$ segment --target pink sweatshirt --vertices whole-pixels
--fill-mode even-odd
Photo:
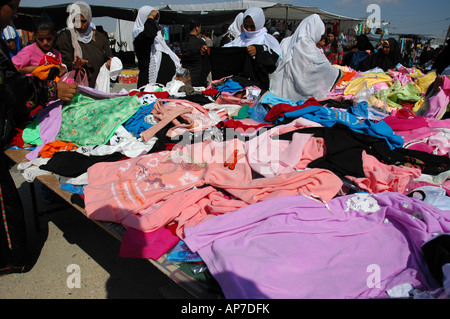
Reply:
[[[322,169],[313,169],[305,171],[294,171],[274,177],[253,179],[252,171],[245,155],[244,143],[236,138],[223,142],[207,141],[186,146],[182,150],[166,151],[145,155],[123,161],[110,163],[98,163],[88,169],[88,184],[85,188],[85,209],[89,218],[99,220],[112,221],[147,232],[155,230],[173,221],[178,221],[177,234],[183,239],[183,226],[196,224],[214,214],[223,214],[254,203],[280,196],[303,194],[326,202],[330,200],[338,193],[342,186],[341,180],[332,172]],[[213,186],[224,190],[233,197],[229,198],[213,187],[196,188],[205,185]]]

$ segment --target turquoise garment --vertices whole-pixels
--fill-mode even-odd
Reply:
[[[78,93],[71,102],[63,107],[61,129],[56,139],[61,141],[72,142],[78,146],[97,145],[106,144],[119,126],[126,122],[129,118],[135,114],[142,105],[137,96],[123,96],[114,98],[98,100]]]

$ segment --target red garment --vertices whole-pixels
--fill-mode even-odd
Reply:
[[[222,121],[218,123],[217,123],[216,127],[222,128],[225,127],[229,128],[242,130],[245,132],[250,129],[257,129],[261,127],[272,126],[272,124],[262,123],[255,125],[250,125],[244,124],[240,121],[238,120],[230,119],[226,121]]]
[[[23,128],[19,128],[17,127],[13,129],[13,133],[14,135],[10,141],[9,140],[9,144],[22,148],[24,147],[24,142],[22,136],[23,132]]]
[[[270,122],[274,121],[279,118],[283,118],[284,117],[284,113],[291,112],[310,106],[321,106],[321,104],[313,97],[312,97],[308,99],[301,105],[293,106],[289,104],[284,103],[280,103],[273,106],[269,111],[263,119],[269,122]]]
[[[43,66],[50,65],[57,65],[61,64],[61,62],[59,58],[53,53],[51,52],[47,52],[44,56],[42,60],[40,61],[39,65],[45,65]]]
[[[138,97],[142,97],[143,95],[150,94],[154,95],[158,98],[162,99],[166,99],[170,96],[169,92],[165,91],[161,92],[147,92],[133,91],[129,93],[128,96],[133,96],[137,95]]]
[[[205,89],[207,90],[202,91],[203,94],[209,96],[214,96],[220,92],[216,89],[212,88],[209,89]]]

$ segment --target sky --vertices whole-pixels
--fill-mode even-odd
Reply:
[[[427,35],[436,37],[442,39],[446,36],[450,23],[450,1],[446,0],[318,0],[314,1],[286,0],[272,2],[276,2],[302,6],[316,7],[329,12],[354,18],[360,18],[365,19],[376,12],[370,9],[371,4],[378,5],[381,21],[390,22],[390,33],[410,33]],[[171,4],[175,5],[186,4],[198,4],[205,3],[226,2],[227,0],[137,0],[130,1],[121,0],[84,0],[91,5],[95,5],[110,6],[128,8],[138,8],[144,5],[152,5],[157,6]],[[39,7],[70,3],[70,0],[22,0],[20,6]],[[94,24],[103,25],[107,32],[115,32],[116,20],[109,18],[94,18]]]

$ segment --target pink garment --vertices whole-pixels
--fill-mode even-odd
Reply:
[[[377,158],[363,151],[362,155],[363,163],[363,167],[365,174],[365,178],[358,178],[351,176],[345,176],[350,180],[354,182],[359,188],[370,193],[395,192],[404,193],[407,185],[411,182],[412,179],[421,176],[421,170],[404,166],[388,165],[379,162]]]
[[[428,123],[425,119],[421,117],[409,118],[402,118],[394,116],[387,116],[383,119],[393,130],[394,131],[403,131],[412,130],[423,127],[428,127]]]
[[[169,109],[189,108],[191,111],[182,115],[182,116],[189,125],[184,125],[181,123],[176,123],[175,127],[170,129],[167,134],[170,137],[181,135],[187,130],[191,132],[199,132],[215,125],[216,123],[210,118],[208,110],[204,108],[199,104],[187,100],[175,99],[161,99],[156,102],[164,103],[162,107]]]
[[[439,92],[432,96],[429,100],[429,106],[427,110],[424,115],[424,117],[436,119],[440,119],[445,112],[450,102],[450,78],[447,76],[443,76],[443,84]]]
[[[122,239],[120,249],[119,256],[126,258],[149,258],[156,260],[165,254],[179,242],[179,238],[173,235],[171,231],[164,227],[162,227],[152,232],[143,232],[133,228],[127,228],[127,229]]]
[[[29,66],[38,66],[46,54],[40,49],[36,43],[29,45],[25,47],[14,56],[12,60],[15,65],[17,69],[23,68]],[[58,57],[60,61],[62,61],[61,54],[57,49],[50,50]]]
[[[392,69],[390,70],[388,70],[387,73],[388,74],[392,77],[393,81],[394,82],[398,80],[402,86],[406,85],[409,82],[414,83],[414,82],[411,76],[407,73],[396,71]]]
[[[235,210],[240,207],[279,196],[304,194],[321,200],[325,202],[330,200],[338,193],[342,186],[342,181],[332,172],[322,169],[312,169],[305,171],[294,171],[274,177],[253,179],[252,171],[245,156],[244,143],[237,139],[221,142],[207,141],[186,146],[177,150],[154,153],[118,162],[95,164],[88,169],[88,185],[84,188],[86,213],[89,218],[99,220],[112,221],[147,232],[152,231],[173,221],[178,223],[177,235],[183,238],[183,227],[187,224],[194,224],[208,218],[209,214],[219,214]],[[207,185],[222,189],[232,196],[231,201],[221,194],[206,188],[194,188]]]
[[[272,137],[301,128],[308,127],[321,127],[321,124],[303,118],[299,118],[286,125],[276,126],[262,133],[246,142],[246,155],[249,161],[251,168],[256,172],[266,177],[273,177],[282,174],[291,172],[295,170],[297,165],[302,160],[303,149],[310,139],[314,139],[311,134],[294,134],[292,141],[280,140]]]
[[[450,118],[446,119],[436,120],[438,119],[427,118],[428,126],[431,128],[449,128],[450,130]]]
[[[422,127],[414,130],[408,131],[396,131],[395,133],[401,136],[404,140],[404,148],[408,149],[424,151],[431,154],[440,155],[447,155],[450,150],[450,138],[449,129],[442,129],[436,128]]]

